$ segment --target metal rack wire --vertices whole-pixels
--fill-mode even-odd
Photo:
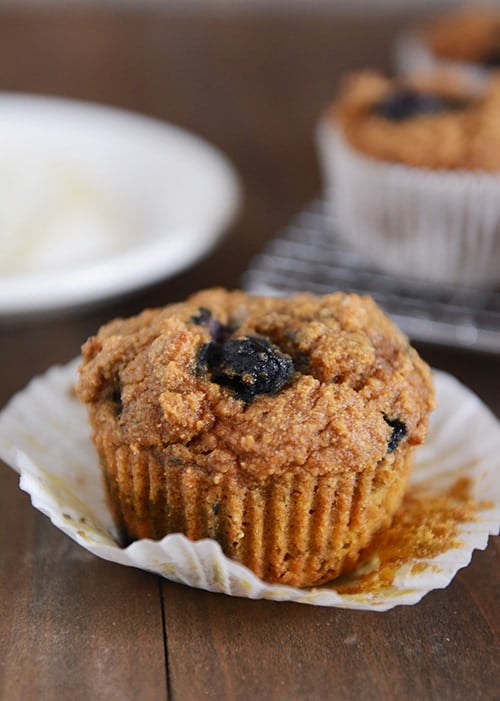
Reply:
[[[400,279],[369,267],[360,255],[350,249],[335,236],[335,221],[322,200],[318,198],[301,211],[285,230],[267,244],[262,253],[253,259],[243,277],[242,284],[245,289],[256,294],[285,294],[306,289],[320,295],[337,290],[371,295],[390,317],[414,340],[496,353],[500,353],[500,290],[487,290],[450,286],[443,286],[407,279]]]

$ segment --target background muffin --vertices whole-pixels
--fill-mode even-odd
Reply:
[[[341,235],[378,267],[401,276],[417,278],[437,283],[489,286],[500,283],[500,81],[496,79],[483,86],[457,73],[440,72],[392,80],[367,72],[353,75],[344,84],[337,99],[322,118],[318,131],[318,141],[327,197],[332,201]]]
[[[171,532],[182,532],[192,539],[215,538],[229,557],[243,563],[266,581],[302,586],[320,584],[350,569],[375,532],[389,524],[405,490],[416,445],[423,441],[434,398],[429,369],[371,299],[338,293],[321,298],[306,294],[287,299],[254,297],[238,292],[204,291],[181,303],[108,324],[85,343],[77,393],[87,405],[115,521],[127,539],[160,538]]]
[[[397,59],[400,70],[405,73],[445,66],[458,68],[479,79],[487,78],[491,71],[500,68],[500,9],[492,7],[469,7],[447,11],[433,16],[414,29],[406,32],[400,38],[397,45]]]

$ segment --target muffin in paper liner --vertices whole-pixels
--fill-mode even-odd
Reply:
[[[402,75],[424,70],[446,68],[458,69],[473,79],[481,81],[487,80],[493,70],[498,68],[500,59],[498,41],[498,33],[500,26],[500,13],[496,7],[474,7],[452,8],[428,17],[418,24],[404,31],[397,37],[395,49],[396,68]]]
[[[440,57],[435,54],[416,31],[409,30],[401,33],[396,39],[395,46],[395,62],[397,72],[402,75],[406,75],[440,69],[447,69],[459,70],[473,80],[481,84],[488,80],[490,71],[487,67],[477,64]]]
[[[324,178],[326,199],[336,219],[336,231],[374,266],[400,277],[408,277],[438,284],[451,284],[483,288],[500,284],[500,173],[459,170],[432,170],[378,160],[362,153],[350,146],[332,120],[326,118],[320,121],[317,130],[318,150]]]
[[[433,589],[446,587],[459,569],[469,563],[473,550],[486,548],[489,534],[498,534],[500,523],[500,485],[498,478],[500,447],[500,424],[474,394],[449,375],[434,371],[439,406],[432,414],[427,442],[417,451],[409,496],[422,497],[431,505],[449,493],[455,484],[468,482],[470,493],[468,519],[457,519],[453,538],[435,554],[422,557],[403,552],[392,561],[391,578],[375,578],[382,554],[375,542],[371,552],[348,577],[314,588],[300,588],[266,583],[244,566],[224,556],[218,543],[209,539],[191,541],[181,534],[171,534],[159,541],[139,540],[124,548],[120,547],[104,494],[97,457],[91,439],[85,410],[74,395],[77,361],[66,366],[52,368],[44,375],[35,379],[9,402],[0,415],[0,457],[20,473],[20,487],[30,494],[33,505],[48,516],[55,525],[87,550],[104,559],[156,573],[168,579],[206,590],[247,598],[262,598],[355,609],[383,611],[402,604],[414,604]],[[366,587],[362,582],[372,576],[372,586]]]
[[[124,543],[144,538],[160,539],[170,533],[182,533],[192,540],[214,538],[228,557],[245,565],[267,582],[299,586],[317,586],[351,570],[372,537],[390,522],[405,492],[415,446],[425,439],[429,413],[435,405],[430,369],[371,299],[342,293],[320,296],[303,293],[284,298],[251,296],[239,290],[201,290],[183,302],[108,323],[84,343],[76,393],[87,408],[112,513]]]

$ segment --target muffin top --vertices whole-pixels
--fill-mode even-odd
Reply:
[[[500,10],[492,8],[463,8],[457,10],[445,12],[434,17],[426,22],[417,33],[419,37],[429,48],[434,55],[440,58],[448,60],[476,64],[487,69],[500,68]]]
[[[125,442],[134,450],[150,450],[167,462],[195,466],[210,473],[243,473],[258,480],[290,470],[305,469],[316,476],[346,469],[359,471],[385,457],[393,458],[402,444],[415,445],[423,441],[434,400],[430,370],[403,335],[369,298],[339,293],[318,297],[306,293],[287,298],[257,297],[240,292],[215,289],[197,293],[186,301],[155,310],[147,310],[131,319],[111,321],[85,343],[77,391],[81,400],[88,403],[94,430],[108,432],[108,440],[118,447]]]
[[[379,160],[432,169],[457,169],[491,171],[500,170],[500,77],[481,85],[457,72],[441,71],[391,80],[373,72],[360,72],[347,78],[336,101],[327,113],[327,119],[339,126],[343,135],[350,145],[363,153]]]

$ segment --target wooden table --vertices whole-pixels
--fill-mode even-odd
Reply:
[[[380,614],[318,608],[305,605],[234,599],[174,584],[147,573],[98,560],[71,541],[32,508],[12,469],[0,466],[0,698],[5,701],[36,699],[106,699],[150,701],[159,699],[322,700],[328,699],[491,700],[500,698],[498,647],[500,600],[499,539],[491,539],[487,551],[474,553],[471,565],[459,573],[447,589],[430,593],[420,604]],[[198,288],[213,285],[236,286],[251,255],[321,189],[312,135],[318,113],[331,97],[343,70],[368,65],[390,68],[393,35],[410,16],[340,15],[329,12],[272,11],[74,10],[60,9],[0,10],[0,88],[89,99],[144,112],[191,129],[224,150],[241,174],[246,196],[241,218],[214,253],[189,271],[139,293],[81,314],[0,326],[0,406],[35,374],[78,355],[80,344],[106,319],[177,299]],[[500,357],[418,346],[430,363],[455,374],[500,415]]]

